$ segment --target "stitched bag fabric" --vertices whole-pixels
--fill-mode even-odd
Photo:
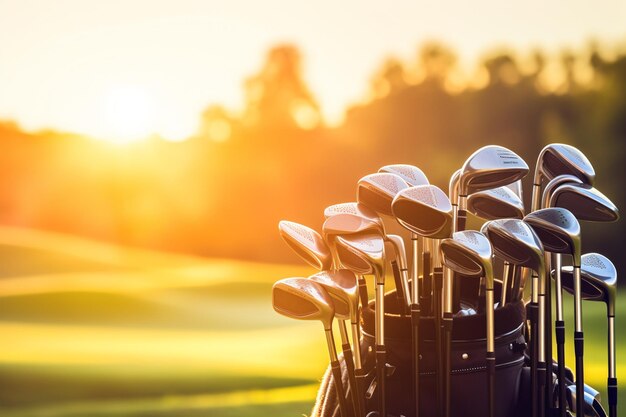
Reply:
[[[485,314],[455,317],[453,323],[451,353],[451,415],[457,417],[482,417],[487,415],[486,334]],[[495,310],[496,389],[495,396],[495,410],[497,416],[518,416],[530,415],[529,401],[519,402],[519,398],[530,399],[530,375],[524,364],[525,339],[523,333],[525,314],[524,304],[520,301]],[[415,416],[413,393],[411,331],[411,319],[398,315],[398,305],[395,291],[386,294],[385,335],[388,370],[386,384],[386,402],[388,416]],[[434,322],[429,316],[420,319],[420,416],[436,416],[436,404],[435,375],[436,361],[434,337]],[[375,379],[374,336],[374,303],[370,302],[369,308],[363,309],[361,326],[362,330],[361,350],[364,363],[363,367],[367,374],[365,389],[370,391],[366,397],[366,412],[375,411],[378,403],[377,391],[372,383]],[[340,415],[337,404],[334,383],[328,369],[322,380],[312,417],[336,417]],[[348,393],[347,375],[343,366],[343,385]]]

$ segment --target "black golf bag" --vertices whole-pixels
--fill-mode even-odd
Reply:
[[[530,373],[524,354],[526,347],[524,335],[525,311],[523,302],[519,301],[495,310],[496,391],[495,396],[495,415],[505,417],[524,417],[530,415]],[[454,318],[452,335],[451,358],[451,415],[457,417],[484,417],[487,413],[486,333],[485,314],[476,314]],[[394,290],[386,295],[385,336],[387,359],[386,402],[388,416],[414,417],[411,334],[411,318],[400,316],[396,295]],[[432,317],[425,317],[420,319],[420,416],[436,416],[437,404],[435,376],[437,365],[435,351],[434,323]],[[378,400],[375,383],[374,330],[374,305],[371,301],[369,308],[363,309],[361,326],[363,335],[361,346],[364,369],[368,376],[366,380],[366,414],[377,409]],[[326,371],[320,386],[316,403],[312,412],[312,417],[338,417],[340,413],[337,404],[336,392],[330,370]],[[343,384],[348,392],[348,375],[343,368]]]

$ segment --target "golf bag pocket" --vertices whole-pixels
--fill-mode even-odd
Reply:
[[[454,318],[452,327],[450,392],[451,396],[451,415],[457,417],[483,417],[487,415],[486,328],[486,319],[484,313]],[[389,292],[385,299],[385,343],[387,358],[385,401],[388,416],[415,416],[413,377],[412,329],[410,316],[400,316],[395,292]],[[495,346],[496,362],[495,415],[504,417],[516,414],[524,364],[525,339],[522,332],[525,319],[525,310],[522,302],[515,302],[495,310]],[[435,416],[442,400],[442,390],[436,387],[442,382],[440,366],[443,360],[443,350],[439,355],[435,341],[435,322],[432,317],[421,317],[419,324],[419,398],[419,416]],[[361,327],[362,331],[361,348],[365,378],[365,414],[378,409],[379,399],[376,378],[374,302],[370,302],[369,308],[363,309]],[[339,416],[336,401],[334,382],[327,374],[322,383],[312,416]],[[344,386],[348,392],[348,376],[344,375]]]

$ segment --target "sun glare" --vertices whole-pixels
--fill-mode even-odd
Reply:
[[[107,125],[107,131],[105,139],[112,142],[121,143],[128,143],[142,139],[153,133],[156,121],[156,114],[154,101],[147,91],[135,86],[118,86],[110,90],[106,93],[104,107],[104,118]]]

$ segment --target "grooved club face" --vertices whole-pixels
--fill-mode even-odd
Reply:
[[[344,269],[333,271],[326,271],[320,272],[309,277],[309,279],[321,285],[327,292],[333,300],[335,313],[336,317],[342,319],[356,319],[358,312],[358,306],[359,300],[357,280],[354,272]]]
[[[400,176],[390,173],[378,173],[368,175],[360,179],[357,186],[357,201],[378,213],[388,215],[392,215],[391,204],[395,196],[401,191],[409,187],[407,184]]]
[[[546,251],[557,253],[571,254],[575,260],[580,258],[581,254],[581,232],[579,223],[575,216],[567,209],[559,208],[545,208],[529,214],[524,218],[524,222],[530,225],[541,241]]]
[[[382,224],[382,220],[374,211],[363,205],[356,202],[350,202],[346,203],[343,203],[332,205],[328,207],[324,210],[324,215],[325,219],[340,214],[351,214],[359,216],[378,223]]]
[[[538,156],[534,180],[535,184],[540,184],[542,179],[546,179],[550,180],[560,175],[567,174],[572,175],[580,179],[584,183],[592,185],[595,178],[595,172],[593,167],[585,155],[576,148],[567,144],[553,143],[544,147]]]
[[[521,220],[515,219],[500,219],[487,222],[485,228],[487,236],[491,243],[494,251],[497,256],[513,264],[530,268],[536,271],[543,271],[544,267],[543,248],[541,242],[534,232],[531,227]]]
[[[433,185],[424,185],[422,186],[411,187],[399,192],[394,199],[392,205],[393,214],[401,225],[413,232],[425,237],[434,238],[442,238],[449,237],[452,232],[452,207],[448,198],[442,190]]]
[[[613,222],[619,220],[619,210],[609,198],[596,189],[589,185],[581,184],[568,183],[560,186],[553,192],[550,198],[550,206],[568,208],[579,220],[601,222]]]
[[[406,164],[394,164],[392,165],[387,165],[380,168],[378,172],[381,173],[391,173],[397,175],[405,181],[409,186],[425,185],[429,184],[428,179],[422,170],[415,166]]]
[[[336,240],[338,253],[343,265],[358,274],[372,274],[376,275],[378,279],[384,279],[384,241],[380,236],[374,235],[353,235],[351,236],[337,236]]]
[[[362,217],[358,215],[350,214],[337,214],[326,219],[322,227],[323,233],[326,237],[330,236],[356,234],[363,233],[377,234],[383,236],[385,232],[382,222],[376,222]]]
[[[454,233],[452,238],[444,239],[441,243],[440,248],[445,266],[460,274],[470,276],[481,276],[485,275],[492,276],[492,248],[490,243],[486,236],[479,232],[475,231],[464,231]]]
[[[544,188],[541,200],[541,208],[550,207],[550,197],[559,186],[569,183],[574,184],[584,184],[579,178],[572,175],[567,174],[563,174],[551,179],[548,183]]]
[[[606,257],[597,253],[587,253],[582,256],[581,265],[581,290],[583,299],[594,301],[602,301],[607,304],[609,315],[615,315],[615,306],[617,279],[617,271],[613,263]],[[569,292],[573,294],[573,268],[570,266],[565,266],[561,268],[562,274],[561,278],[563,287]]]
[[[280,314],[292,318],[302,320],[321,320],[326,329],[330,329],[334,316],[334,309],[332,300],[325,290],[318,283],[304,278],[297,277],[295,278],[288,278],[277,281],[273,286],[272,291],[272,302],[274,310]]]
[[[497,188],[480,191],[469,195],[467,201],[467,210],[478,217],[489,220],[505,218],[514,218],[521,219],[524,215],[524,207],[523,203],[516,193],[507,186],[503,186]]]
[[[491,189],[514,182],[524,177],[529,171],[528,165],[516,154],[508,149],[497,145],[490,145],[479,149],[468,158],[461,169],[459,180],[459,194],[463,196],[486,189]]]
[[[322,270],[331,268],[332,264],[332,256],[328,247],[321,235],[314,230],[306,226],[293,222],[284,220],[279,222],[279,232],[284,241],[303,259],[309,264],[317,269]]]

